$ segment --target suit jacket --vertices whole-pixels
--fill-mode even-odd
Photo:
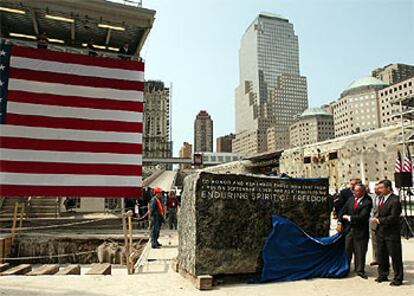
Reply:
[[[125,49],[124,47],[122,47],[119,49],[119,53],[121,54],[128,55],[132,55],[132,51],[128,48],[129,49]]]
[[[377,237],[386,240],[399,240],[400,238],[401,226],[400,217],[402,210],[401,202],[398,196],[394,194],[391,194],[383,205],[383,206],[378,208],[378,215],[379,223],[377,227]]]
[[[354,237],[358,239],[369,239],[369,223],[370,215],[372,207],[372,200],[366,193],[357,206],[354,210],[354,203],[355,197],[349,198],[344,206],[341,211],[339,217],[339,221],[346,227],[350,227],[350,229],[353,233]],[[351,221],[349,222],[343,219],[343,215],[347,215],[351,216]]]
[[[336,212],[339,214],[342,209],[345,205],[349,199],[353,199],[354,197],[354,195],[351,189],[350,188],[346,188],[342,190],[341,190],[338,195],[334,202],[334,207]]]

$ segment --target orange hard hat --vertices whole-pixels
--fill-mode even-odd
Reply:
[[[154,187],[153,190],[154,195],[155,194],[160,193],[162,193],[162,189],[159,187]]]

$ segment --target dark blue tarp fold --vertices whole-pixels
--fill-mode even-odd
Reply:
[[[337,278],[344,277],[348,274],[349,268],[349,264],[345,253],[344,242],[344,233],[338,233],[332,236],[320,238],[312,237],[305,233],[302,229],[292,222],[285,218],[278,216],[272,216],[273,229],[265,242],[262,255],[263,259],[263,268],[261,276],[256,282],[285,281],[291,281],[318,277],[331,278]]]

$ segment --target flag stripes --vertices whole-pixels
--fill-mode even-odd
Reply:
[[[7,192],[9,196],[26,196],[29,194],[35,196],[77,196],[100,197],[111,197],[128,196],[132,197],[137,196],[137,187],[135,186],[125,187],[127,186],[87,186],[53,186],[49,185],[45,186],[35,185],[37,186],[29,185],[23,185],[1,185],[2,192]]]
[[[89,163],[114,164],[121,164],[142,163],[142,155],[106,153],[99,153],[79,152],[53,151],[27,150],[21,149],[17,150],[13,149],[1,148],[0,153],[3,160],[18,161],[25,161],[29,162],[33,161],[46,162],[78,163],[88,164]]]
[[[103,67],[95,66],[86,66],[78,64],[62,63],[44,60],[40,63],[36,60],[29,58],[25,58],[12,56],[11,60],[14,68],[23,69],[29,69],[37,71],[43,71],[59,73],[66,74],[71,74],[83,76],[89,76],[96,77],[113,79],[115,77],[122,78],[122,80],[137,81],[144,81],[144,76],[142,71],[135,71],[120,69]]]
[[[81,108],[105,109],[122,110],[126,111],[143,112],[143,102],[123,101],[119,101],[110,99],[88,98],[72,96],[65,96],[49,94],[32,93],[21,91],[13,91],[8,97],[8,102],[15,102],[37,104],[56,106],[65,106]]]
[[[54,61],[63,63],[68,64],[83,65],[88,66],[95,66],[102,67],[106,69],[119,69],[126,70],[137,71],[144,72],[144,64],[141,62],[132,62],[128,60],[105,58],[97,58],[84,55],[74,54],[56,51],[50,51],[52,50],[44,51],[26,47],[14,46],[13,51],[12,57],[22,57],[29,58],[42,61]]]
[[[45,116],[23,115],[16,114],[10,113],[12,114],[8,114],[8,124],[21,125],[36,127],[48,126],[50,128],[73,129],[75,128],[81,130],[111,131],[130,132],[142,132],[142,122],[132,123],[109,120],[94,120],[84,119],[62,118],[57,118],[53,116]]]
[[[401,173],[402,171],[402,169],[401,154],[399,150],[397,152],[397,156],[395,164],[395,173]]]
[[[95,77],[91,77],[69,74],[64,74],[51,72],[32,70],[26,69],[10,68],[10,78],[14,79],[23,80],[28,80],[40,82],[55,83],[62,83],[63,80],[66,84],[84,86],[98,87],[107,88],[111,88],[121,90],[138,90],[143,91],[144,87],[144,83],[140,82],[130,81],[117,79],[103,78],[96,79]],[[13,59],[11,62],[11,66],[13,66]]]
[[[49,173],[58,174],[91,174],[112,175],[116,169],[117,175],[129,175],[142,176],[142,170],[141,166],[135,165],[102,164],[100,163],[86,164],[82,163],[78,164],[74,163],[60,163],[46,162],[34,161],[30,162],[26,161],[11,161],[1,160],[0,165],[4,171],[19,173],[42,173],[51,174]]]
[[[15,91],[25,91],[35,93],[69,96],[77,96],[90,99],[97,98],[108,98],[113,100],[128,101],[143,101],[143,91],[128,90],[130,91],[107,88],[99,88],[83,86],[77,86],[65,84],[51,83],[47,83],[35,81],[29,81],[17,79],[9,79],[9,88],[11,88]]]
[[[408,146],[406,148],[406,152],[403,164],[402,171],[403,172],[413,173],[412,172],[412,162],[410,152]]]
[[[12,48],[2,45],[2,51],[10,55],[10,63],[7,67],[7,83],[2,86],[2,94],[7,93],[7,112],[4,118],[5,124],[0,124],[0,187],[2,196],[25,196],[32,195],[55,196],[139,197],[142,181],[142,137],[144,74],[144,65],[140,62],[89,56],[14,46]]]
[[[129,154],[142,153],[142,148],[141,144],[122,143],[100,142],[72,141],[67,140],[37,139],[10,137],[0,137],[1,147],[11,149],[24,149],[41,150],[64,151],[90,152],[101,153],[114,153]]]

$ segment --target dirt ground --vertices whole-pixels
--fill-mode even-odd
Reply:
[[[0,295],[11,295],[15,296],[32,295],[52,296],[71,295],[97,296],[150,295],[195,295],[202,294],[211,296],[228,295],[248,296],[261,295],[304,295],[308,296],[319,295],[333,295],[338,296],[365,295],[369,294],[377,296],[384,295],[400,296],[405,295],[414,296],[414,239],[407,240],[403,239],[403,248],[405,280],[404,285],[399,287],[392,287],[387,283],[378,284],[374,280],[377,275],[375,268],[367,266],[368,280],[361,279],[352,273],[345,279],[316,279],[282,283],[252,284],[241,283],[233,284],[223,284],[216,286],[211,291],[202,291],[196,290],[189,280],[185,279],[170,268],[171,259],[176,256],[178,239],[176,232],[163,231],[161,242],[164,246],[160,249],[152,250],[149,256],[149,261],[140,274],[127,275],[126,268],[113,267],[111,276],[90,276],[84,275],[88,270],[90,266],[82,266],[82,276],[39,276],[35,277],[19,276],[0,277]],[[371,262],[371,248],[367,256],[367,263]]]

